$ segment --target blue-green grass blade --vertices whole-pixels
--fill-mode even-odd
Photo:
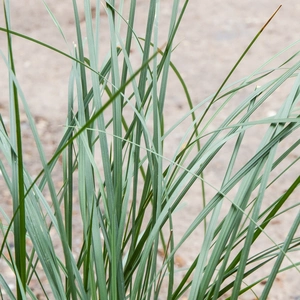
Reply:
[[[263,233],[263,229],[266,228],[270,221],[272,221],[276,216],[279,210],[288,199],[289,197],[294,191],[298,186],[300,183],[300,177],[298,177],[283,195],[276,201],[275,200],[275,204],[272,209],[265,217],[257,227],[253,236],[252,244],[253,243],[254,243],[256,239],[260,236],[261,233]],[[239,261],[240,261],[241,251],[240,251],[232,261],[230,265],[228,267],[225,273],[231,273],[233,269],[235,269]],[[260,220],[264,214],[265,216],[265,212],[263,212],[259,218]]]
[[[258,194],[259,195],[254,205],[254,209],[251,217],[254,222],[251,221],[248,227],[246,238],[243,249],[240,262],[236,280],[234,286],[233,292],[233,297],[237,297],[240,289],[244,271],[247,261],[250,250],[253,240],[256,225],[259,215],[260,209],[266,189],[269,177],[271,172],[274,159],[276,151],[277,145],[274,145],[270,152],[266,166],[263,173]],[[288,117],[295,100],[295,94],[298,88],[299,84],[299,79],[300,77],[299,74],[289,96],[281,108],[277,116],[280,117]],[[283,128],[284,124],[280,123],[277,126],[271,125],[269,131],[264,139],[265,140],[269,139]]]
[[[122,201],[122,190],[123,186],[122,171],[122,141],[117,138],[113,138],[113,161],[114,163],[112,173],[113,183],[112,190],[113,198],[112,197],[113,205],[113,209],[115,213],[110,216],[111,218],[110,242],[112,254],[110,273],[111,281],[110,290],[111,288],[111,297],[115,299],[119,297],[123,299],[125,295],[123,290],[119,287],[120,281],[123,282],[122,273],[118,271],[122,269],[121,263],[121,248],[120,250],[121,243],[118,239],[118,234],[119,220],[121,215]],[[110,43],[112,62],[112,77],[111,81],[113,94],[120,86],[120,81],[118,57],[116,52],[117,46],[116,34],[118,31],[116,23],[114,11],[111,5],[107,8],[110,31]],[[112,104],[113,124],[113,133],[117,136],[122,136],[122,107],[121,96],[119,95]]]
[[[14,295],[11,290],[10,286],[7,283],[3,277],[2,273],[1,275],[0,273],[0,285],[2,288],[0,289],[1,297],[3,298],[4,291],[5,293],[10,300],[14,300],[16,299]]]
[[[238,174],[244,174],[244,172],[248,169],[252,169],[253,164],[251,163],[255,161],[256,161],[264,156],[264,154],[263,154],[268,147],[272,145],[267,145],[267,148],[266,146],[256,155],[235,175],[234,175],[219,193],[214,197],[213,198],[198,216],[187,231],[185,235],[182,239],[176,246],[174,250],[176,251],[183,242],[190,234],[201,222],[204,218],[217,204],[223,196],[221,195],[226,195],[229,190],[231,189],[233,183],[233,187],[236,184],[233,182],[241,176]],[[282,139],[278,137],[283,134],[282,132],[277,136],[278,140],[272,142],[276,142],[275,143],[279,140],[281,140]],[[176,206],[176,203],[172,204]]]
[[[35,128],[33,119],[30,114],[29,109],[27,105],[24,97],[22,93],[20,88],[18,87],[19,92],[25,109],[26,114],[28,118],[30,126],[34,135],[38,150],[40,155],[41,161],[46,167],[44,169],[46,176],[46,181],[51,184],[50,185],[50,191],[52,195],[52,199],[58,204],[58,200],[56,199],[56,195],[55,190],[53,186],[52,180],[47,166],[45,157],[43,153],[42,149],[37,132]],[[59,212],[55,218],[52,214],[52,220],[55,224],[57,220],[61,213],[60,210],[57,205],[56,207]],[[31,183],[30,187],[28,187],[26,195],[27,197],[31,192],[32,188],[34,187],[34,183]],[[40,256],[43,252],[42,249],[39,253],[40,253]],[[34,192],[39,193],[39,189]],[[39,243],[39,240],[34,241],[38,243]],[[39,199],[43,199],[42,195],[39,195],[42,197]],[[79,279],[78,273],[77,275],[77,279]],[[61,282],[60,278],[57,282]],[[71,257],[69,252],[68,257]],[[47,203],[45,200],[43,204]],[[47,211],[51,212],[51,209]],[[60,224],[62,224],[62,220],[61,218],[61,222]],[[16,79],[14,78],[14,79],[16,83]],[[32,228],[34,231],[34,226]],[[46,204],[47,208],[48,204]],[[65,240],[66,242],[66,239],[62,239]],[[69,246],[64,245],[67,247]],[[75,264],[75,262],[72,263]]]
[[[114,185],[113,180],[111,174],[111,169],[109,155],[109,149],[107,140],[104,134],[100,133],[99,139],[101,147],[102,160],[103,164],[107,195],[107,199],[114,200]],[[115,282],[117,280],[117,276],[115,264],[115,254],[116,248],[114,245],[116,240],[114,234],[111,233],[111,228],[115,228],[115,222],[116,224],[115,216],[113,212],[115,208],[114,202],[109,200],[107,204],[110,227],[109,225],[108,237],[110,246],[112,253],[111,257],[110,262],[113,266],[113,271],[112,282]],[[88,14],[89,10],[88,3],[85,3],[85,10],[87,21],[88,41],[88,45],[91,65],[97,67],[97,63],[98,59],[95,49],[95,42],[93,38],[93,32],[91,20],[91,16]],[[92,74],[92,81],[94,93],[94,101],[96,109],[98,109],[102,106],[101,101],[100,94],[101,96],[100,90],[98,86],[98,78]],[[100,115],[97,121],[99,125],[99,129],[105,131],[105,125],[103,115]],[[115,62],[117,58],[117,53],[115,50],[115,55],[112,59],[112,69],[114,66]],[[109,286],[112,288],[111,293],[116,292],[116,284],[113,284]],[[103,292],[103,285],[105,286],[103,280],[98,282],[102,287]],[[117,297],[117,294],[114,294],[113,298]],[[101,280],[101,279],[98,275],[98,280]],[[118,97],[116,97],[117,102]],[[84,173],[81,174],[84,176]]]
[[[83,43],[81,30],[80,25],[80,21],[78,11],[77,4],[75,0],[72,0],[75,22],[77,38],[77,42],[76,47],[78,47],[79,61],[83,63],[81,64],[80,64],[81,84],[82,88],[83,98],[86,96],[87,92],[87,83],[86,72],[86,68],[84,64],[84,56]],[[86,117],[88,117],[88,111],[86,111]]]
[[[152,91],[151,95],[152,99],[152,107],[153,115],[152,119],[153,125],[153,146],[156,152],[161,156],[163,150],[163,146],[161,142],[162,125],[163,121],[159,106],[158,91],[157,57],[157,56],[152,61],[153,65],[152,78]],[[154,223],[160,213],[161,209],[161,198],[163,180],[162,175],[162,163],[160,157],[153,155],[152,160],[153,164],[148,167],[151,175],[152,193],[153,193],[152,204],[152,215],[153,221]],[[156,278],[157,260],[159,241],[159,236],[158,234],[153,244],[152,257],[152,263],[151,270],[149,274],[149,280],[153,282],[153,288],[150,289],[155,293],[152,297],[157,300],[157,293],[155,292],[155,288],[159,283],[158,281],[156,284]],[[156,53],[158,46],[158,31],[159,15],[160,1],[157,1],[156,6],[156,11],[154,19],[153,38],[153,49]],[[147,299],[150,299],[151,293],[149,292]]]
[[[275,263],[269,276],[265,287],[260,298],[264,300],[268,298],[267,297],[270,291],[274,281],[278,273],[283,260],[286,255],[286,253],[299,226],[300,222],[300,213],[299,211],[290,229],[279,253]]]
[[[62,154],[63,181],[66,185],[65,192],[63,193],[64,203],[64,219],[66,231],[66,235],[69,247],[72,252],[73,236],[72,228],[73,220],[73,214],[72,216],[73,208],[73,186],[74,188],[73,181],[73,174],[74,170],[73,163],[73,148],[74,146],[72,142]],[[74,117],[74,103],[73,99],[74,97],[73,93],[74,89],[74,83],[75,79],[72,71],[71,71],[68,88],[68,106],[67,127],[71,123]],[[69,278],[66,276],[65,282],[66,290],[70,290]]]
[[[13,209],[14,213],[17,213],[14,223],[14,236],[15,254],[16,266],[20,275],[20,281],[16,281],[17,289],[17,299],[21,299],[22,296],[21,291],[25,289],[26,281],[26,243],[25,239],[26,233],[26,228],[25,194],[24,186],[23,165],[22,137],[21,130],[18,90],[10,75],[9,84],[10,82],[10,105],[11,111],[10,116],[11,120],[10,125],[12,146],[11,150],[12,160],[12,187]],[[9,66],[11,71],[15,76],[16,72],[15,69],[11,35],[7,32],[7,37],[9,57]],[[6,2],[3,1],[3,5],[5,18],[5,22],[7,30],[10,28],[9,9],[6,9]]]
[[[48,5],[45,1],[46,0],[42,0],[43,3],[53,22],[59,31],[65,42],[67,45],[67,41],[62,29],[62,28],[59,23],[55,16],[52,12]]]
[[[126,40],[124,50],[125,52],[128,56],[129,57],[131,49],[132,40],[134,32],[135,31],[133,31],[136,7],[136,0],[132,0],[130,3],[129,17],[128,19],[126,36]],[[128,73],[128,66],[125,57],[122,65],[121,84],[122,86],[126,81]],[[123,98],[121,94],[121,98],[122,106],[123,108]]]
[[[10,30],[2,27],[0,27],[0,31],[7,32],[5,33],[10,34],[24,39],[37,44],[44,47],[49,49],[71,60],[75,61],[79,64],[88,69],[94,72],[96,72],[96,71],[91,69],[88,63],[84,63],[86,62],[86,59],[84,57],[83,61],[81,61],[70,55],[50,45],[46,43],[44,43],[38,40],[22,34],[15,31]]]
[[[146,32],[145,33],[145,40],[144,44],[143,53],[142,63],[144,64],[149,59],[150,55],[150,48],[151,44],[154,21],[156,9],[156,0],[151,0],[149,3]],[[134,160],[134,170],[133,193],[133,202],[136,207],[138,202],[137,198],[138,190],[139,166],[140,156],[140,152],[139,148],[136,148]],[[147,80],[147,75],[148,69],[144,68],[141,72],[139,76],[138,90],[139,92],[139,99],[141,99],[141,103],[137,103],[137,109],[141,110],[141,105],[145,99],[145,95]],[[140,278],[134,282],[134,285],[131,294],[132,299],[138,298],[137,297],[143,289],[142,287],[142,283],[140,280],[144,275],[140,274]],[[142,126],[137,118],[137,122],[135,134],[135,141],[138,145],[141,144],[142,132]],[[139,286],[136,290],[134,287],[136,284],[138,280],[139,281]],[[136,239],[138,235],[136,233],[134,239]],[[147,182],[143,187],[147,186]],[[150,162],[151,165],[151,158],[149,158]],[[133,215],[134,219],[137,216]],[[147,280],[143,283],[146,284]]]
[[[273,84],[272,88],[267,91],[261,98],[262,99],[257,100],[252,109],[241,118],[239,122],[241,123],[245,120],[272,94],[272,91],[276,90],[281,84],[296,72],[300,65],[299,63],[297,63],[284,74]],[[210,139],[203,145],[201,149],[188,165],[187,169],[193,169],[195,165],[199,164],[199,160],[203,155],[212,142],[216,139],[218,132],[214,133]],[[185,193],[185,191],[188,191],[191,186],[195,181],[198,177],[192,177],[189,182],[181,193],[182,197]],[[186,172],[185,172],[179,176],[173,185],[175,189],[181,183],[183,179],[186,175]],[[229,122],[235,118],[235,114],[231,114],[221,125],[220,127],[227,126],[228,122]],[[262,90],[258,89],[249,97],[249,101],[250,100],[257,96]],[[208,163],[210,161],[206,161],[200,168],[196,174],[202,171]],[[239,128],[234,128],[228,135],[231,134]],[[171,189],[171,193],[173,193],[173,189]],[[211,160],[213,156],[210,156]],[[290,125],[293,127],[295,125]],[[242,104],[245,105],[245,103]],[[241,109],[241,107],[238,108]]]
[[[57,161],[60,154],[66,146],[65,144],[70,138],[72,139],[68,145],[72,143],[74,139],[72,136],[74,128],[75,123],[76,125],[76,120],[78,117],[78,112],[77,112],[74,117],[71,124],[66,130],[66,132],[60,142],[57,148],[57,152],[52,159],[51,164],[49,161],[49,169],[52,170]],[[109,58],[107,62],[103,64],[103,68],[101,72],[99,74],[99,84],[101,84],[106,80],[106,76],[110,69],[111,61]],[[85,109],[87,107],[92,99],[94,94],[93,89],[90,89],[90,90],[86,97],[84,100]],[[43,177],[39,185],[41,189],[42,189],[45,184],[45,177]],[[41,172],[38,176],[35,181],[37,181],[42,174],[43,172],[42,170]],[[82,63],[75,59],[73,61],[77,63]],[[120,53],[121,49],[118,49],[118,53]],[[108,103],[107,108],[109,105]]]
[[[217,221],[222,207],[223,201],[220,201],[214,210],[210,222],[208,231],[205,235],[203,244],[207,246],[202,248],[197,259],[198,261],[195,272],[195,278],[199,278],[200,280],[194,281],[191,286],[191,294],[196,296],[198,293],[199,286],[200,288],[201,277],[204,276],[204,270],[208,257],[210,249],[211,249],[212,241],[215,237],[217,225]],[[240,146],[244,137],[245,131],[242,131],[238,136],[235,146],[233,147],[233,151],[231,155],[230,159],[223,181],[222,186],[230,179],[232,172]],[[229,259],[229,255],[230,251],[227,251],[221,268],[224,270],[226,265],[226,261]],[[219,276],[216,283],[216,289],[218,290],[222,282],[222,276]],[[248,111],[250,110],[255,100],[254,98],[250,103]],[[232,234],[231,243],[232,243],[235,238]],[[221,269],[219,273],[223,273],[222,269]]]
[[[110,105],[114,100],[117,95],[121,94],[123,89],[138,75],[143,68],[145,68],[157,53],[155,53],[149,60],[136,71],[133,74],[121,88],[107,101],[102,105],[100,109],[96,111],[86,123],[74,136],[70,137],[70,133],[73,129],[73,128],[65,135],[63,140],[60,143],[55,153],[52,157],[48,162],[48,166],[49,170],[52,170],[54,166],[57,161],[59,156],[66,147],[71,143],[99,117]],[[31,186],[29,189],[33,188],[32,187],[43,174],[44,172],[44,168],[36,177]]]
[[[87,245],[87,254],[88,256],[85,261],[85,275],[84,273],[86,289],[88,282],[96,280],[94,278],[90,278],[93,273],[90,272],[91,265],[95,264],[97,288],[100,298],[107,299],[105,267],[103,262],[102,249],[103,246],[100,239],[100,232],[96,201],[96,195],[89,192],[95,190],[94,179],[88,177],[95,175],[95,179],[101,187],[101,194],[105,195],[103,184],[97,165],[94,159],[92,150],[89,145],[87,135],[84,133],[78,137],[79,149],[79,186],[81,207],[84,231],[90,239],[86,241]],[[102,233],[106,231],[105,227],[100,225],[102,229]],[[109,243],[106,239],[107,248],[109,249]],[[100,224],[104,222],[100,220]]]

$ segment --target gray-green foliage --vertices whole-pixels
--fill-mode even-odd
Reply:
[[[77,36],[76,47],[68,54],[41,42],[13,31],[9,19],[9,1],[5,1],[6,28],[0,28],[2,34],[7,34],[9,56],[1,55],[6,62],[10,80],[10,117],[9,132],[1,117],[0,144],[3,159],[0,163],[1,173],[13,200],[13,215],[8,214],[1,208],[1,259],[15,274],[17,289],[16,294],[5,277],[0,274],[0,291],[10,299],[37,299],[30,287],[30,282],[34,276],[40,280],[40,294],[56,299],[159,299],[160,294],[167,299],[179,299],[185,294],[191,299],[216,299],[229,293],[232,299],[251,289],[263,279],[269,278],[259,299],[266,299],[276,275],[283,270],[295,268],[299,271],[299,262],[293,261],[288,254],[299,246],[298,228],[300,217],[298,213],[284,239],[254,255],[250,251],[273,219],[289,216],[290,211],[298,210],[298,204],[289,204],[288,200],[299,184],[300,177],[293,178],[285,192],[275,197],[270,205],[264,206],[265,193],[284,176],[298,160],[298,155],[291,161],[286,158],[297,149],[300,143],[297,134],[300,125],[297,107],[299,99],[299,64],[297,52],[277,68],[267,69],[264,65],[248,77],[230,86],[224,86],[234,70],[261,32],[252,41],[218,91],[197,105],[193,105],[185,82],[171,60],[174,39],[188,1],[174,0],[170,20],[168,38],[162,50],[158,42],[159,18],[159,0],[150,0],[146,30],[143,37],[136,36],[135,29],[136,0],[130,0],[128,17],[122,15],[123,1],[104,1],[104,10],[109,22],[109,28],[100,27],[100,1],[94,1],[95,19],[93,19],[90,0],[84,2],[87,41],[83,42],[83,35],[76,1],[72,0]],[[70,77],[65,132],[52,158],[47,161],[39,135],[14,69],[14,53],[11,36],[29,40],[69,58],[72,65]],[[163,124],[166,112],[165,102],[169,72],[174,72],[184,91],[189,111],[167,131]],[[173,228],[177,208],[184,202],[185,196],[195,183],[201,184],[203,203],[202,208],[182,236],[176,237]],[[20,117],[20,102],[24,108],[38,151],[42,169],[38,175],[29,174],[23,163]],[[203,229],[203,244],[193,263],[182,271],[180,280],[176,279],[175,254],[198,227]],[[206,169],[229,143],[230,154],[222,182],[210,198],[205,190],[209,183],[205,179]],[[275,116],[252,120],[252,115],[287,81],[292,81],[293,85]],[[247,131],[261,124],[268,127],[257,150],[244,164],[239,163],[238,157],[243,145],[247,144]],[[190,119],[190,126],[181,142],[167,158],[164,148],[166,138],[186,120]],[[216,129],[211,130],[210,126],[227,104],[245,89],[249,93]],[[99,36],[103,30],[110,30],[110,50],[104,61],[99,56]],[[62,154],[63,185],[58,186],[51,175]],[[141,56],[141,64],[136,70],[132,65],[130,53],[133,43],[138,45]],[[82,227],[80,233],[74,231],[73,209],[76,205],[80,207]],[[75,235],[81,234],[82,244],[78,257],[73,256],[72,241]],[[287,138],[291,138],[290,147],[278,155],[278,149]],[[268,275],[260,275],[263,268],[270,260],[273,265]],[[45,2],[46,8],[63,37],[63,30]],[[245,286],[242,281],[255,272],[256,280]],[[59,240],[59,250],[54,245],[50,230],[55,232]],[[8,237],[11,231],[14,236],[14,254],[9,245]],[[225,203],[231,203],[226,215],[221,214]],[[280,166],[282,170],[276,177],[272,173]],[[51,202],[45,199],[45,191],[50,193]],[[288,258],[289,264],[281,267],[284,258]],[[163,262],[158,261],[163,248]],[[213,106],[218,108],[210,115],[210,110]],[[120,27],[125,29],[126,34],[121,34]],[[26,240],[33,244],[26,248]],[[41,279],[47,276],[47,284]]]

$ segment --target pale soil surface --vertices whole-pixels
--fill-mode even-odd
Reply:
[[[172,60],[185,80],[195,105],[216,91],[234,64],[258,31],[281,3],[280,1],[258,0],[232,1],[228,0],[202,1],[191,0],[176,38],[177,49],[173,52]],[[35,119],[47,156],[51,157],[63,132],[66,115],[69,73],[71,65],[68,59],[43,47],[19,38],[13,38],[13,44],[18,80]],[[41,1],[35,0],[20,1],[12,0],[11,5],[12,29],[44,42],[67,52],[71,49],[76,36],[73,19],[71,1],[48,0],[51,9],[63,28],[67,43],[63,39],[51,19]],[[299,28],[300,4],[298,0],[285,1],[282,8],[250,51],[229,82],[247,76],[273,55],[299,38]],[[171,74],[166,104],[168,114],[165,121],[167,129],[188,111],[183,92],[176,77]],[[278,275],[270,296],[270,300],[300,299],[300,273],[294,270]],[[174,232],[180,237],[198,214],[202,206],[200,189],[196,187],[188,193],[184,206],[178,214],[175,224]],[[22,124],[24,144],[24,158],[31,175],[39,173],[40,167],[35,146],[29,133],[29,128],[25,116]],[[191,264],[201,247],[202,238],[200,228],[176,257],[178,268],[184,268]],[[9,123],[7,70],[2,57],[0,63],[0,112],[5,123]],[[298,163],[279,184],[275,185],[265,198],[265,206],[273,202],[298,175],[299,167]],[[281,241],[286,235],[294,217],[286,215],[268,228],[267,232],[274,241]],[[214,186],[218,186],[221,182],[224,171],[224,157],[220,156],[214,160],[214,165],[208,168],[205,179]],[[258,112],[258,117],[262,118],[271,114],[279,108],[286,96],[288,89],[283,88],[275,94],[262,111]],[[161,6],[160,28],[161,32],[161,46],[168,31],[168,18],[171,13],[172,0],[163,0]],[[148,5],[147,0],[138,0],[138,14],[136,20],[136,30],[139,36],[143,36]],[[166,156],[171,158],[174,145],[179,143],[189,125],[184,122],[166,143]],[[260,141],[260,132],[252,131],[249,136],[249,145],[244,145],[241,163],[255,151]],[[0,177],[0,201],[2,209],[9,214],[11,210],[11,200],[8,192],[4,186],[3,178]],[[13,276],[0,259],[0,273],[13,284]],[[105,55],[109,39],[108,30],[103,32],[101,54]],[[253,248],[253,254],[272,244],[268,239],[264,239]],[[7,55],[5,33],[0,31],[0,50],[3,55]],[[231,111],[236,105],[233,101],[216,120],[220,123],[227,115],[226,110]],[[74,239],[74,248],[80,248],[80,224],[75,225],[75,231],[78,226],[78,234]],[[55,170],[53,179],[59,184],[61,180],[61,170]],[[255,294],[250,293],[239,298],[246,300],[256,299]],[[0,26],[4,28],[3,6],[0,10]],[[292,258],[294,262],[300,262],[300,253],[296,252]],[[254,289],[258,296],[265,282]],[[299,50],[299,46],[295,46],[285,57]],[[296,204],[299,200],[299,196],[293,196],[290,201]],[[208,199],[215,194],[209,187],[207,193]],[[277,59],[273,66],[278,65],[284,59]],[[289,140],[282,145],[285,149],[289,147]],[[80,213],[79,207],[75,207],[75,215]],[[293,155],[299,156],[300,152],[297,148]],[[82,25],[84,29],[84,18],[81,9]],[[179,277],[184,275],[184,271],[178,273]],[[138,56],[133,50],[133,57]],[[106,17],[103,13],[104,22]]]

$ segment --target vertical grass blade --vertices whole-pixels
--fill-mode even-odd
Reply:
[[[11,141],[12,145],[11,154],[13,164],[12,165],[12,186],[13,210],[16,215],[14,222],[14,233],[15,255],[16,267],[21,279],[16,281],[17,291],[17,299],[22,299],[21,289],[26,290],[26,243],[25,239],[26,231],[25,217],[26,219],[25,204],[24,177],[23,176],[23,161],[22,140],[21,133],[20,114],[18,94],[17,88],[10,75],[10,98],[11,120],[10,127],[11,125]],[[14,76],[16,72],[15,70],[11,35],[9,32],[10,27],[9,16],[9,7],[7,8],[6,2],[3,1],[6,28],[7,30],[7,37],[9,57],[9,66]]]

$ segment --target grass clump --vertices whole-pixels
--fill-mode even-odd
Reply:
[[[16,289],[4,274],[0,274],[0,289],[2,298],[15,299],[37,299],[42,296],[51,299],[172,299],[216,299],[227,297],[236,299],[249,290],[254,292],[260,282],[267,280],[258,298],[266,299],[279,272],[294,268],[299,272],[299,264],[291,254],[300,247],[298,227],[300,220],[298,204],[290,201],[300,181],[300,176],[288,175],[300,158],[294,154],[299,145],[299,69],[298,52],[275,68],[267,68],[267,63],[247,77],[230,85],[226,85],[231,75],[271,19],[266,24],[253,39],[216,93],[195,105],[183,78],[171,59],[176,34],[188,2],[173,1],[166,42],[162,47],[159,43],[160,25],[159,14],[160,2],[156,0],[149,1],[145,32],[142,37],[136,36],[135,21],[137,2],[133,0],[129,3],[110,1],[84,1],[84,20],[86,31],[84,35],[77,2],[72,0],[77,40],[68,54],[54,47],[14,31],[10,24],[10,11],[9,0],[4,2],[6,26],[0,29],[7,37],[8,57],[1,53],[9,73],[9,92],[10,121],[8,125],[1,117],[0,137],[1,157],[0,167],[5,186],[12,199],[12,212],[1,207],[1,261],[14,275]],[[14,65],[14,52],[12,37],[25,39],[67,57],[71,65],[65,131],[52,157],[48,159],[32,113],[24,95]],[[189,110],[170,126],[166,126],[168,111],[166,100],[170,71],[182,86]],[[39,174],[32,174],[23,157],[24,139],[22,135],[21,110],[25,113],[36,148],[41,168]],[[281,86],[288,82],[292,82],[289,93],[273,116],[259,117],[258,113]],[[185,214],[183,205],[195,186],[202,205],[188,220],[184,232],[178,233],[178,220]],[[267,230],[272,223],[287,217],[294,219],[281,241],[275,241]],[[199,247],[190,263],[179,263],[189,242]],[[99,56],[102,31],[109,31],[110,41],[105,59]],[[248,94],[219,122],[220,115],[244,90]],[[272,188],[288,177],[288,186],[281,195],[272,195]],[[188,122],[178,145],[172,144],[173,134]],[[259,145],[248,145],[252,130],[259,131]],[[55,16],[44,1],[45,7],[64,38],[64,33]],[[268,242],[256,254],[252,251],[264,236]],[[135,47],[140,54],[139,65],[135,66],[131,50]],[[223,171],[216,169],[215,162],[221,157],[224,167]],[[219,181],[211,182],[209,175],[215,169]],[[58,171],[62,180],[58,183],[53,176]],[[106,27],[100,19],[104,14],[107,19]],[[251,148],[250,154],[245,155],[244,148]],[[33,287],[33,282],[38,286],[39,296]],[[74,239],[80,240],[79,247],[75,247]]]

